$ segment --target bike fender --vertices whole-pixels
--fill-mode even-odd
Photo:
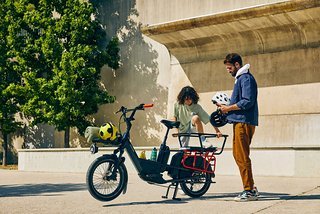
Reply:
[[[100,158],[109,158],[115,160],[117,163],[118,161],[118,157],[114,154],[105,154]]]
[[[127,189],[127,187],[128,179],[126,179],[124,184],[123,193],[124,195],[126,193]],[[125,159],[123,156],[120,161],[121,163],[119,164],[124,164],[125,160]]]
[[[124,185],[123,192],[121,193],[125,194],[127,190],[127,185],[128,181],[126,181]]]

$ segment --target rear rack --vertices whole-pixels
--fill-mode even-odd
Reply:
[[[181,162],[182,164],[185,168],[206,173],[214,174],[216,165],[216,159],[215,154],[213,150],[209,151],[201,150],[184,150],[184,152],[183,157]]]
[[[179,133],[175,135],[178,136],[180,147],[182,147],[182,143],[181,138],[184,137],[197,137],[199,140],[200,147],[186,147],[186,150],[195,150],[205,152],[214,152],[215,155],[219,155],[223,152],[228,135],[222,135],[222,138],[224,138],[221,148],[215,147],[204,148],[202,143],[201,140],[201,136],[203,136],[206,138],[217,138],[218,136],[217,134],[203,133]],[[213,151],[210,150],[215,150]]]
[[[215,134],[203,133],[180,133],[176,135],[179,137],[179,141],[180,147],[182,146],[181,137],[196,137],[199,139],[200,147],[194,147],[180,148],[184,151],[183,156],[181,163],[185,168],[197,171],[204,173],[207,173],[214,174],[216,166],[216,159],[215,155],[219,155],[223,152],[228,135],[221,135],[224,139],[221,148],[215,147],[204,148],[202,143],[201,140],[201,136],[204,136],[206,138],[215,138],[219,137]]]

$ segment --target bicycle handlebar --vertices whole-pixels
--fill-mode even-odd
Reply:
[[[123,106],[121,106],[119,110],[115,113],[117,113],[121,112],[123,117],[124,117],[125,121],[127,124],[127,128],[130,128],[126,130],[130,130],[131,126],[131,123],[130,122],[134,120],[134,116],[137,110],[145,110],[143,109],[153,107],[153,104],[141,104],[132,109],[129,109]],[[130,116],[128,116],[125,114],[129,112],[132,112]]]
[[[132,109],[129,109],[123,106],[119,107],[121,108],[115,113],[123,112],[121,113],[125,113],[138,110],[144,110],[145,108],[149,108],[154,106],[154,104],[141,104]]]
[[[148,108],[153,107],[153,104],[145,104],[144,103],[143,108]]]

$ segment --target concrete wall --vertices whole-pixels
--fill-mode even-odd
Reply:
[[[179,86],[190,83],[200,92],[201,104],[210,112],[214,110],[214,106],[210,102],[212,95],[217,91],[225,91],[230,95],[235,80],[226,72],[223,63],[224,56],[229,52],[237,52],[242,54],[244,62],[252,64],[250,70],[256,78],[259,88],[258,100],[259,104],[260,124],[254,137],[253,147],[271,147],[280,145],[289,147],[295,145],[320,147],[319,138],[320,125],[316,122],[319,117],[319,105],[320,97],[316,92],[319,87],[320,75],[317,71],[317,63],[320,59],[319,49],[320,10],[319,1],[301,1],[285,2],[211,15],[146,26],[142,31],[147,35],[166,46],[175,59],[172,64],[173,78],[176,83],[176,76],[181,75],[181,69],[187,77],[179,80]],[[223,127],[223,132],[231,134],[230,127]],[[210,131],[211,127],[207,125],[205,130]],[[178,88],[174,87],[170,91],[178,91]],[[174,97],[169,97],[169,101],[174,101]]]
[[[97,126],[109,120],[118,123],[118,115],[112,114],[122,105],[132,107],[140,103],[154,102],[155,108],[138,114],[135,124],[136,129],[131,133],[136,145],[158,145],[165,129],[157,122],[162,118],[170,118],[172,114],[172,105],[180,88],[186,85],[193,85],[201,94],[201,102],[206,102],[208,98],[204,93],[213,93],[219,90],[231,90],[232,82],[225,72],[220,60],[203,62],[199,64],[190,63],[182,65],[168,51],[166,47],[143,35],[140,31],[140,26],[167,22],[229,11],[282,1],[222,1],[203,0],[199,1],[191,0],[186,1],[182,0],[169,1],[143,0],[133,1],[122,0],[108,2],[100,1],[100,18],[107,27],[107,34],[109,38],[116,35],[121,39],[121,68],[115,72],[105,66],[102,72],[103,82],[109,93],[117,97],[116,103],[102,106],[95,117]],[[244,59],[251,63],[260,87],[282,84],[287,79],[282,76],[276,77],[278,73],[286,72],[286,67],[282,66],[293,54],[279,54],[262,55],[263,61],[256,57],[245,57]],[[57,132],[51,127],[40,126],[24,132],[29,136],[24,141],[28,143],[32,143],[42,147],[49,145],[56,148],[63,146],[63,132]],[[296,56],[306,56],[300,60],[309,63],[304,63],[302,69],[310,72],[308,76],[309,81],[315,79],[312,74],[316,72],[309,67],[317,58],[311,56],[317,55],[318,49],[310,50],[307,54],[295,53]],[[81,145],[86,146],[85,140],[72,131],[71,142],[73,146]],[[298,59],[291,70],[298,74],[301,68]],[[275,65],[273,60],[277,58],[277,69],[269,69]],[[295,77],[297,81],[301,79],[298,75],[289,75]],[[19,148],[23,140],[19,139],[17,146]],[[194,75],[194,71],[201,72],[201,75]],[[211,104],[206,108],[212,109]],[[267,79],[265,71],[267,67]],[[280,68],[284,72],[278,72]],[[42,142],[44,138],[47,142]]]
[[[283,2],[286,0],[248,0],[244,1],[234,0],[223,0],[225,1],[217,0],[136,0],[137,9],[139,12],[139,19],[143,25],[151,25],[185,19],[192,17],[204,16],[205,15],[219,13],[243,8],[254,7],[260,5],[270,4],[279,2]]]
[[[118,122],[118,115],[113,114],[121,105],[132,107],[142,103],[154,103],[155,107],[144,112],[139,112],[135,124],[135,129],[132,133],[133,143],[137,145],[158,145],[164,132],[164,127],[158,122],[163,118],[171,117],[172,105],[181,87],[192,84],[201,92],[212,92],[218,89],[211,86],[215,85],[210,79],[210,84],[205,82],[190,80],[190,70],[194,70],[191,65],[190,69],[182,68],[179,62],[175,60],[166,47],[159,43],[143,35],[140,30],[140,26],[150,25],[212,14],[235,10],[241,8],[245,8],[278,2],[283,2],[278,0],[223,1],[215,0],[173,0],[121,0],[117,1],[99,1],[100,18],[106,27],[107,35],[109,39],[113,36],[119,36],[121,43],[120,47],[121,61],[122,65],[119,70],[114,71],[106,67],[102,70],[102,79],[105,86],[108,90],[110,94],[115,95],[117,99],[115,103],[101,106],[99,111],[95,116],[97,126],[107,121]],[[40,125],[36,130],[42,130],[41,134],[32,135],[32,130],[27,133],[34,137],[24,140],[30,143],[37,139],[41,140],[41,136],[47,136],[48,143],[38,146],[43,147],[48,144],[56,148],[63,147],[63,132],[54,131],[52,127],[44,129]],[[72,130],[71,137],[71,142],[72,146],[87,146],[85,139],[76,134],[75,130]],[[221,63],[217,61],[217,63],[209,66],[205,65],[201,66],[201,72],[208,77],[213,77],[212,74],[207,75],[211,70],[212,66],[216,66]],[[230,86],[233,81],[225,81],[225,84]],[[219,86],[219,90],[224,90],[227,88]],[[202,98],[202,93],[201,98],[204,102],[207,97]],[[223,79],[227,75],[222,75]],[[221,68],[221,65],[216,68]]]
[[[251,152],[251,159],[252,159],[254,175],[259,176],[284,176],[307,177],[320,177],[320,165],[316,163],[320,161],[319,151],[309,150],[302,150],[298,147],[293,147],[290,149],[286,149],[279,147],[275,147],[270,149],[253,149]],[[100,148],[99,153],[92,155],[88,149],[49,149],[27,150],[19,150],[19,170],[24,171],[35,171],[58,172],[86,172],[89,166],[93,161],[96,158],[105,153],[112,153],[112,148]],[[230,149],[226,149],[221,155],[217,156],[216,169],[216,175],[236,175],[239,173],[232,157],[232,152]],[[125,154],[126,159],[125,164],[130,173],[136,173],[135,169],[129,157]],[[138,154],[145,149],[147,158],[149,159],[152,147],[137,147],[137,152]],[[174,151],[170,154],[173,155]],[[168,162],[170,163],[170,158]]]
[[[243,54],[244,62],[252,65],[251,69],[259,84],[259,97],[260,123],[254,136],[252,157],[254,172],[261,175],[309,176],[319,176],[317,167],[320,143],[319,106],[320,97],[317,92],[320,87],[320,75],[317,68],[319,57],[319,20],[312,17],[318,17],[317,8],[307,15],[299,12],[296,16],[273,15],[268,18],[261,16],[258,21],[253,15],[257,6],[288,1],[265,1],[173,0],[120,0],[118,1],[101,1],[100,9],[103,22],[108,28],[107,32],[109,37],[116,35],[121,39],[121,68],[115,72],[105,66],[102,72],[103,83],[112,95],[116,95],[117,99],[115,103],[102,106],[95,116],[97,125],[110,120],[117,123],[118,115],[112,114],[122,105],[132,107],[140,103],[154,103],[156,107],[137,114],[132,135],[133,144],[143,146],[159,145],[165,130],[159,122],[162,118],[171,118],[174,102],[179,91],[184,85],[193,85],[200,93],[200,103],[209,112],[216,110],[210,101],[213,94],[217,91],[224,91],[231,95],[233,80],[225,70],[222,59],[227,52],[234,51]],[[193,30],[194,40],[175,44],[173,43],[164,45],[142,34],[140,30],[141,25],[152,27],[165,23],[174,24],[177,20],[188,19],[195,19],[214,14],[220,17],[225,16],[234,18],[234,22],[214,26],[214,30],[207,30],[218,40],[198,39],[198,30]],[[237,9],[246,9],[251,18],[240,22],[250,27],[264,37],[249,32],[237,33],[237,38],[242,46],[232,43],[226,46],[228,38],[232,38],[237,16],[243,13]],[[231,154],[229,137],[226,153],[221,157],[223,173],[230,174],[238,174]],[[38,165],[33,161],[45,159],[51,155],[44,153],[38,158],[38,154],[33,152],[34,158],[23,150],[19,162],[23,160],[27,163],[18,168],[28,171],[32,165]],[[180,49],[184,46],[193,43],[198,47],[198,61],[192,61],[190,57],[195,59],[191,49]],[[54,134],[54,147],[62,146],[63,132]],[[53,162],[65,160],[71,153],[51,156]],[[92,159],[82,156],[77,150],[75,160],[84,157],[86,166]],[[74,144],[80,141],[85,145],[84,139],[73,133]],[[181,33],[174,37],[178,39],[191,38],[190,34]],[[224,126],[221,131],[232,136],[231,126]],[[224,32],[229,29],[228,36],[215,37],[214,33]],[[176,139],[169,138],[169,145],[174,148],[177,144]],[[209,124],[204,129],[210,133],[213,129]],[[175,46],[180,55],[174,55],[172,51]],[[217,54],[210,59],[205,53]],[[295,17],[304,22],[295,24]],[[83,170],[84,163],[75,165]],[[306,45],[296,45],[298,41]],[[285,11],[290,10],[290,4]],[[248,41],[254,41],[253,45]]]

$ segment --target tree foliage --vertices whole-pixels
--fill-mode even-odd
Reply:
[[[0,73],[0,131],[2,135],[3,140],[2,147],[3,158],[2,159],[2,164],[5,165],[7,164],[7,157],[9,145],[9,140],[8,135],[16,131],[20,127],[22,123],[15,120],[15,116],[20,110],[19,104],[23,97],[20,94],[18,89],[21,84],[21,72],[18,67],[15,59],[15,55],[13,50],[14,42],[20,34],[19,22],[16,22],[15,19],[19,17],[20,14],[15,10],[14,1],[6,1],[0,4]]]
[[[69,147],[69,133],[70,127],[77,127],[81,133],[90,122],[87,116],[97,112],[98,105],[113,102],[115,98],[109,95],[106,89],[99,85],[101,67],[106,64],[115,69],[119,68],[118,40],[114,39],[104,46],[105,40],[104,26],[95,17],[96,11],[94,7],[89,1],[77,0],[5,0],[12,3],[13,7],[7,9],[11,14],[15,13],[16,23],[10,23],[8,29],[19,29],[15,37],[9,38],[11,44],[10,51],[16,62],[15,67],[21,72],[23,85],[15,90],[24,95],[22,109],[25,115],[32,117],[32,124],[45,123],[55,126],[58,131],[65,131],[65,147]]]

